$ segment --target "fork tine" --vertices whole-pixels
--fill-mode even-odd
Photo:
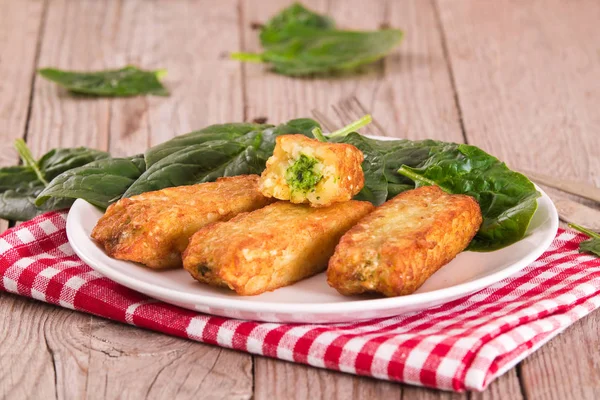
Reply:
[[[347,121],[351,119],[349,118],[347,118],[344,114],[341,109],[341,103],[340,101],[337,105],[333,105],[331,106],[333,110],[337,116],[340,122],[341,122],[341,126],[343,126],[347,125]]]
[[[358,100],[354,96],[349,98],[344,102],[344,106],[347,108],[348,112],[346,112],[352,116],[352,121],[358,120],[367,114],[369,114],[368,112],[356,104]],[[377,134],[377,131],[373,129],[373,125],[368,125],[364,128],[363,132],[367,134]]]
[[[352,114],[352,109],[349,103],[348,99],[339,102],[338,105],[340,110],[343,114],[345,118],[342,118],[343,124],[342,123],[343,126],[347,125],[351,123],[357,119],[355,115]]]
[[[333,132],[338,128],[336,128],[334,123],[323,113],[316,109],[312,109],[311,112],[313,116],[323,127],[328,132]]]
[[[371,124],[375,129],[377,131],[376,134],[383,136],[388,136],[386,132],[383,128],[377,121],[375,118],[372,118],[372,122]],[[356,96],[352,96],[352,99],[360,111],[361,116],[365,115],[369,113],[363,105]]]
[[[341,100],[335,105],[331,106],[343,127],[357,120],[370,113],[368,111],[358,99],[355,95]],[[337,130],[337,124],[334,122],[322,112],[316,109],[312,109],[311,112],[313,116],[323,127],[327,132],[333,132]],[[372,119],[372,123],[363,129],[369,134],[382,136],[388,136],[382,126],[374,119]]]

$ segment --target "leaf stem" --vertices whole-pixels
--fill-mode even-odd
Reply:
[[[324,135],[320,127],[315,127],[312,131],[313,136],[318,140],[321,142],[327,142],[327,138]]]
[[[572,228],[593,238],[600,239],[600,234],[597,233],[579,225],[570,223],[567,225]]]
[[[19,154],[21,158],[26,166],[32,168],[38,178],[44,185],[44,186],[48,186],[48,183],[44,177],[41,171],[30,150],[27,145],[23,139],[15,139],[14,146]]]
[[[161,69],[154,71],[154,73],[157,79],[160,80],[167,76],[167,70],[165,69]]]
[[[235,52],[230,54],[230,58],[236,60],[247,62],[251,62],[260,63],[264,62],[263,58],[261,54],[253,53],[239,52]]]
[[[421,182],[425,183],[429,185],[437,185],[434,181],[424,177],[411,171],[406,168],[406,165],[402,165],[400,169],[397,172],[401,175],[407,177],[416,182]]]
[[[358,120],[353,122],[346,126],[328,135],[330,137],[336,137],[345,136],[352,132],[353,132],[367,125],[373,121],[371,115],[367,114]]]

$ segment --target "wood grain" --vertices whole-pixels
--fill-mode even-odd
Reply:
[[[331,15],[344,27],[373,30],[383,24],[402,28],[407,33],[404,42],[391,56],[349,79],[293,79],[265,72],[265,66],[228,61],[225,51],[259,51],[257,32],[250,28],[251,22],[262,22],[290,2],[274,1],[226,0],[217,2],[185,0],[128,1],[50,0],[44,25],[44,0],[0,1],[0,121],[0,165],[14,164],[17,156],[9,150],[12,140],[25,134],[36,155],[56,146],[83,145],[106,149],[117,155],[131,155],[179,134],[217,122],[268,117],[273,124],[309,114],[312,108],[323,110],[341,126],[343,121],[330,106],[356,95],[390,136],[461,141],[465,138],[521,168],[585,180],[599,184],[600,160],[594,152],[595,134],[599,127],[600,77],[597,46],[600,4],[593,1],[499,1],[491,4],[470,0],[457,1],[441,0],[364,1],[310,0],[308,6]],[[515,368],[493,383],[485,393],[451,394],[368,379],[260,357],[254,358],[254,393],[251,356],[142,330],[3,293],[0,298],[0,350],[0,375],[0,398],[192,398],[307,398],[414,398],[418,399],[465,398],[599,398],[600,365],[597,312],[576,324],[520,365],[521,388]],[[37,36],[41,36],[38,67],[49,66],[72,69],[102,69],[132,63],[148,68],[167,68],[171,97],[140,97],[124,99],[96,99],[71,96],[53,84],[34,77]]]
[[[596,399],[600,398],[600,358],[597,354],[597,349],[600,349],[600,339],[597,334],[600,330],[600,318],[595,313],[577,322],[524,361],[522,365],[522,375],[524,391],[528,399]]]
[[[468,400],[503,400],[507,399],[516,400],[524,400],[520,383],[517,373],[517,367],[510,370],[503,375],[492,382],[484,392],[471,392]]]
[[[0,398],[14,399],[29,398],[83,398],[88,356],[90,316],[5,293],[0,293],[0,332],[4,332],[0,338],[0,378]]]
[[[0,63],[0,118],[0,166],[16,165],[19,157],[13,147],[14,139],[25,136],[31,93],[36,62],[37,50],[43,18],[45,1],[39,0],[26,0],[18,3],[10,0],[0,0]],[[0,232],[4,231],[8,225],[6,221],[0,219]]]
[[[595,23],[600,16],[600,3],[593,1],[564,2],[558,1],[500,1],[489,4],[471,0],[459,2],[441,0],[438,4],[468,141],[483,148],[516,167],[558,176],[573,177],[583,181],[599,183],[598,172],[600,165],[596,143],[600,120],[597,108],[600,97],[600,66],[596,44],[600,39]],[[600,391],[599,375],[600,354],[593,349],[599,349],[598,330],[600,315],[595,312],[540,349],[521,365],[522,388],[528,399],[598,398]]]
[[[137,64],[149,69],[166,67],[170,73],[167,84],[172,93],[170,97],[139,97],[122,99],[88,98],[70,95],[50,82],[38,80],[34,92],[28,142],[36,154],[57,146],[68,147],[82,145],[110,150],[113,155],[130,155],[142,152],[150,145],[210,123],[242,119],[241,92],[240,88],[241,72],[238,63],[232,63],[229,68],[215,68],[220,55],[216,48],[222,45],[229,47],[237,46],[238,35],[233,35],[233,44],[211,43],[209,39],[220,29],[237,30],[237,1],[224,1],[216,5],[211,2],[184,1],[151,3],[142,1],[110,2],[56,0],[50,4],[40,55],[40,65],[71,69],[99,69],[117,67],[127,64]],[[100,320],[78,314],[62,310],[65,315],[76,315],[86,319],[84,324],[79,320],[72,325],[81,332],[77,337],[88,344],[85,348],[73,347],[73,355],[79,362],[77,369],[70,363],[64,373],[59,373],[61,366],[46,357],[46,364],[39,363],[39,371],[56,371],[55,380],[47,382],[47,390],[68,398],[159,398],[168,397],[189,398],[201,396],[205,398],[248,398],[252,395],[251,356]],[[29,357],[15,361],[19,365],[29,365]],[[10,314],[12,319],[28,319],[27,315]],[[56,326],[55,336],[63,334],[64,327]],[[39,317],[33,316],[31,325],[40,324]],[[35,377],[37,368],[21,384]],[[68,391],[65,396],[59,394],[63,387]]]
[[[245,97],[247,108],[247,119],[252,119],[259,116],[268,117],[271,123],[278,123],[293,118],[308,116],[313,108],[321,110],[341,127],[348,119],[337,107],[338,102],[355,95],[370,112],[388,135],[415,139],[432,138],[459,142],[463,140],[451,81],[443,50],[442,40],[434,8],[431,3],[422,1],[367,2],[357,1],[312,1],[305,4],[312,9],[332,15],[340,26],[357,29],[377,29],[383,25],[398,27],[408,32],[403,44],[390,56],[355,76],[343,78],[295,79],[266,72],[264,65],[244,64]],[[382,397],[401,398],[403,389],[402,385],[341,374],[259,357],[255,357],[255,397],[260,398],[375,398]],[[252,22],[265,22],[265,16],[272,15],[284,6],[280,1],[262,2],[260,10],[247,1],[242,6],[243,51],[260,51],[257,33],[251,28]],[[435,397],[436,393],[405,387],[411,397],[426,393]],[[367,130],[362,133],[379,133]]]
[[[187,399],[217,399],[221,398],[248,399],[252,397],[252,364],[251,357],[232,351],[175,338],[159,333],[155,333],[123,325],[95,319],[93,324],[92,345],[93,352],[90,362],[90,372],[87,383],[88,398],[119,399],[135,399],[139,398],[158,399],[168,398]]]
[[[254,395],[256,400],[269,399],[335,399],[396,399],[401,400],[403,393],[402,385],[373,379],[355,376],[277,360],[259,357],[255,357],[255,390]]]
[[[310,8],[333,16],[340,27],[346,28],[370,30],[385,26],[398,27],[407,33],[400,46],[383,60],[365,68],[358,74],[333,78],[301,79],[286,77],[269,72],[267,65],[244,63],[246,111],[247,118],[268,117],[270,122],[277,123],[293,118],[311,116],[311,109],[317,109],[329,115],[340,128],[345,122],[344,114],[335,109],[338,102],[354,96],[371,112],[386,133],[390,136],[418,139],[427,138],[462,141],[462,135],[451,82],[446,64],[438,25],[432,4],[427,1],[404,0],[391,2],[380,0],[367,3],[359,0],[347,1],[314,1],[304,2]],[[242,7],[243,51],[257,52],[261,50],[257,31],[251,28],[252,23],[262,22],[285,6],[286,2],[272,1],[261,2],[260,10],[249,1],[244,2]],[[378,134],[367,127],[362,133]]]
[[[466,131],[470,141],[499,157],[515,167],[594,182],[600,187],[600,158],[594,150],[591,141],[600,128],[600,115],[597,111],[597,105],[600,100],[600,68],[597,44],[600,34],[595,27],[600,14],[600,4],[596,1],[534,1],[524,2],[503,0],[489,4],[472,0],[457,2],[440,0],[439,5]]]

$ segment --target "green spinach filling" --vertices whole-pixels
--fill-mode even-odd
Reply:
[[[319,162],[316,158],[307,156],[302,154],[286,171],[286,181],[292,191],[298,191],[306,193],[306,192],[313,191],[315,187],[324,176],[314,170],[314,166]]]

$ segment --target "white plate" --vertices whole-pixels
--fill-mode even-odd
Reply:
[[[347,297],[341,295],[327,285],[324,272],[290,286],[256,296],[239,296],[228,290],[215,288],[197,282],[184,270],[155,271],[134,263],[110,258],[90,237],[91,232],[103,212],[85,201],[78,198],[69,212],[67,222],[67,233],[70,244],[81,259],[99,273],[125,286],[166,302],[204,313],[241,319],[275,322],[304,323],[327,323],[355,321],[365,319],[386,317],[426,309],[478,291],[516,273],[535,260],[549,247],[558,230],[558,217],[556,209],[549,197],[538,187],[542,195],[538,200],[538,208],[532,220],[526,238],[504,249],[488,253],[464,252],[438,271],[414,294],[396,298],[375,298],[363,296]]]

